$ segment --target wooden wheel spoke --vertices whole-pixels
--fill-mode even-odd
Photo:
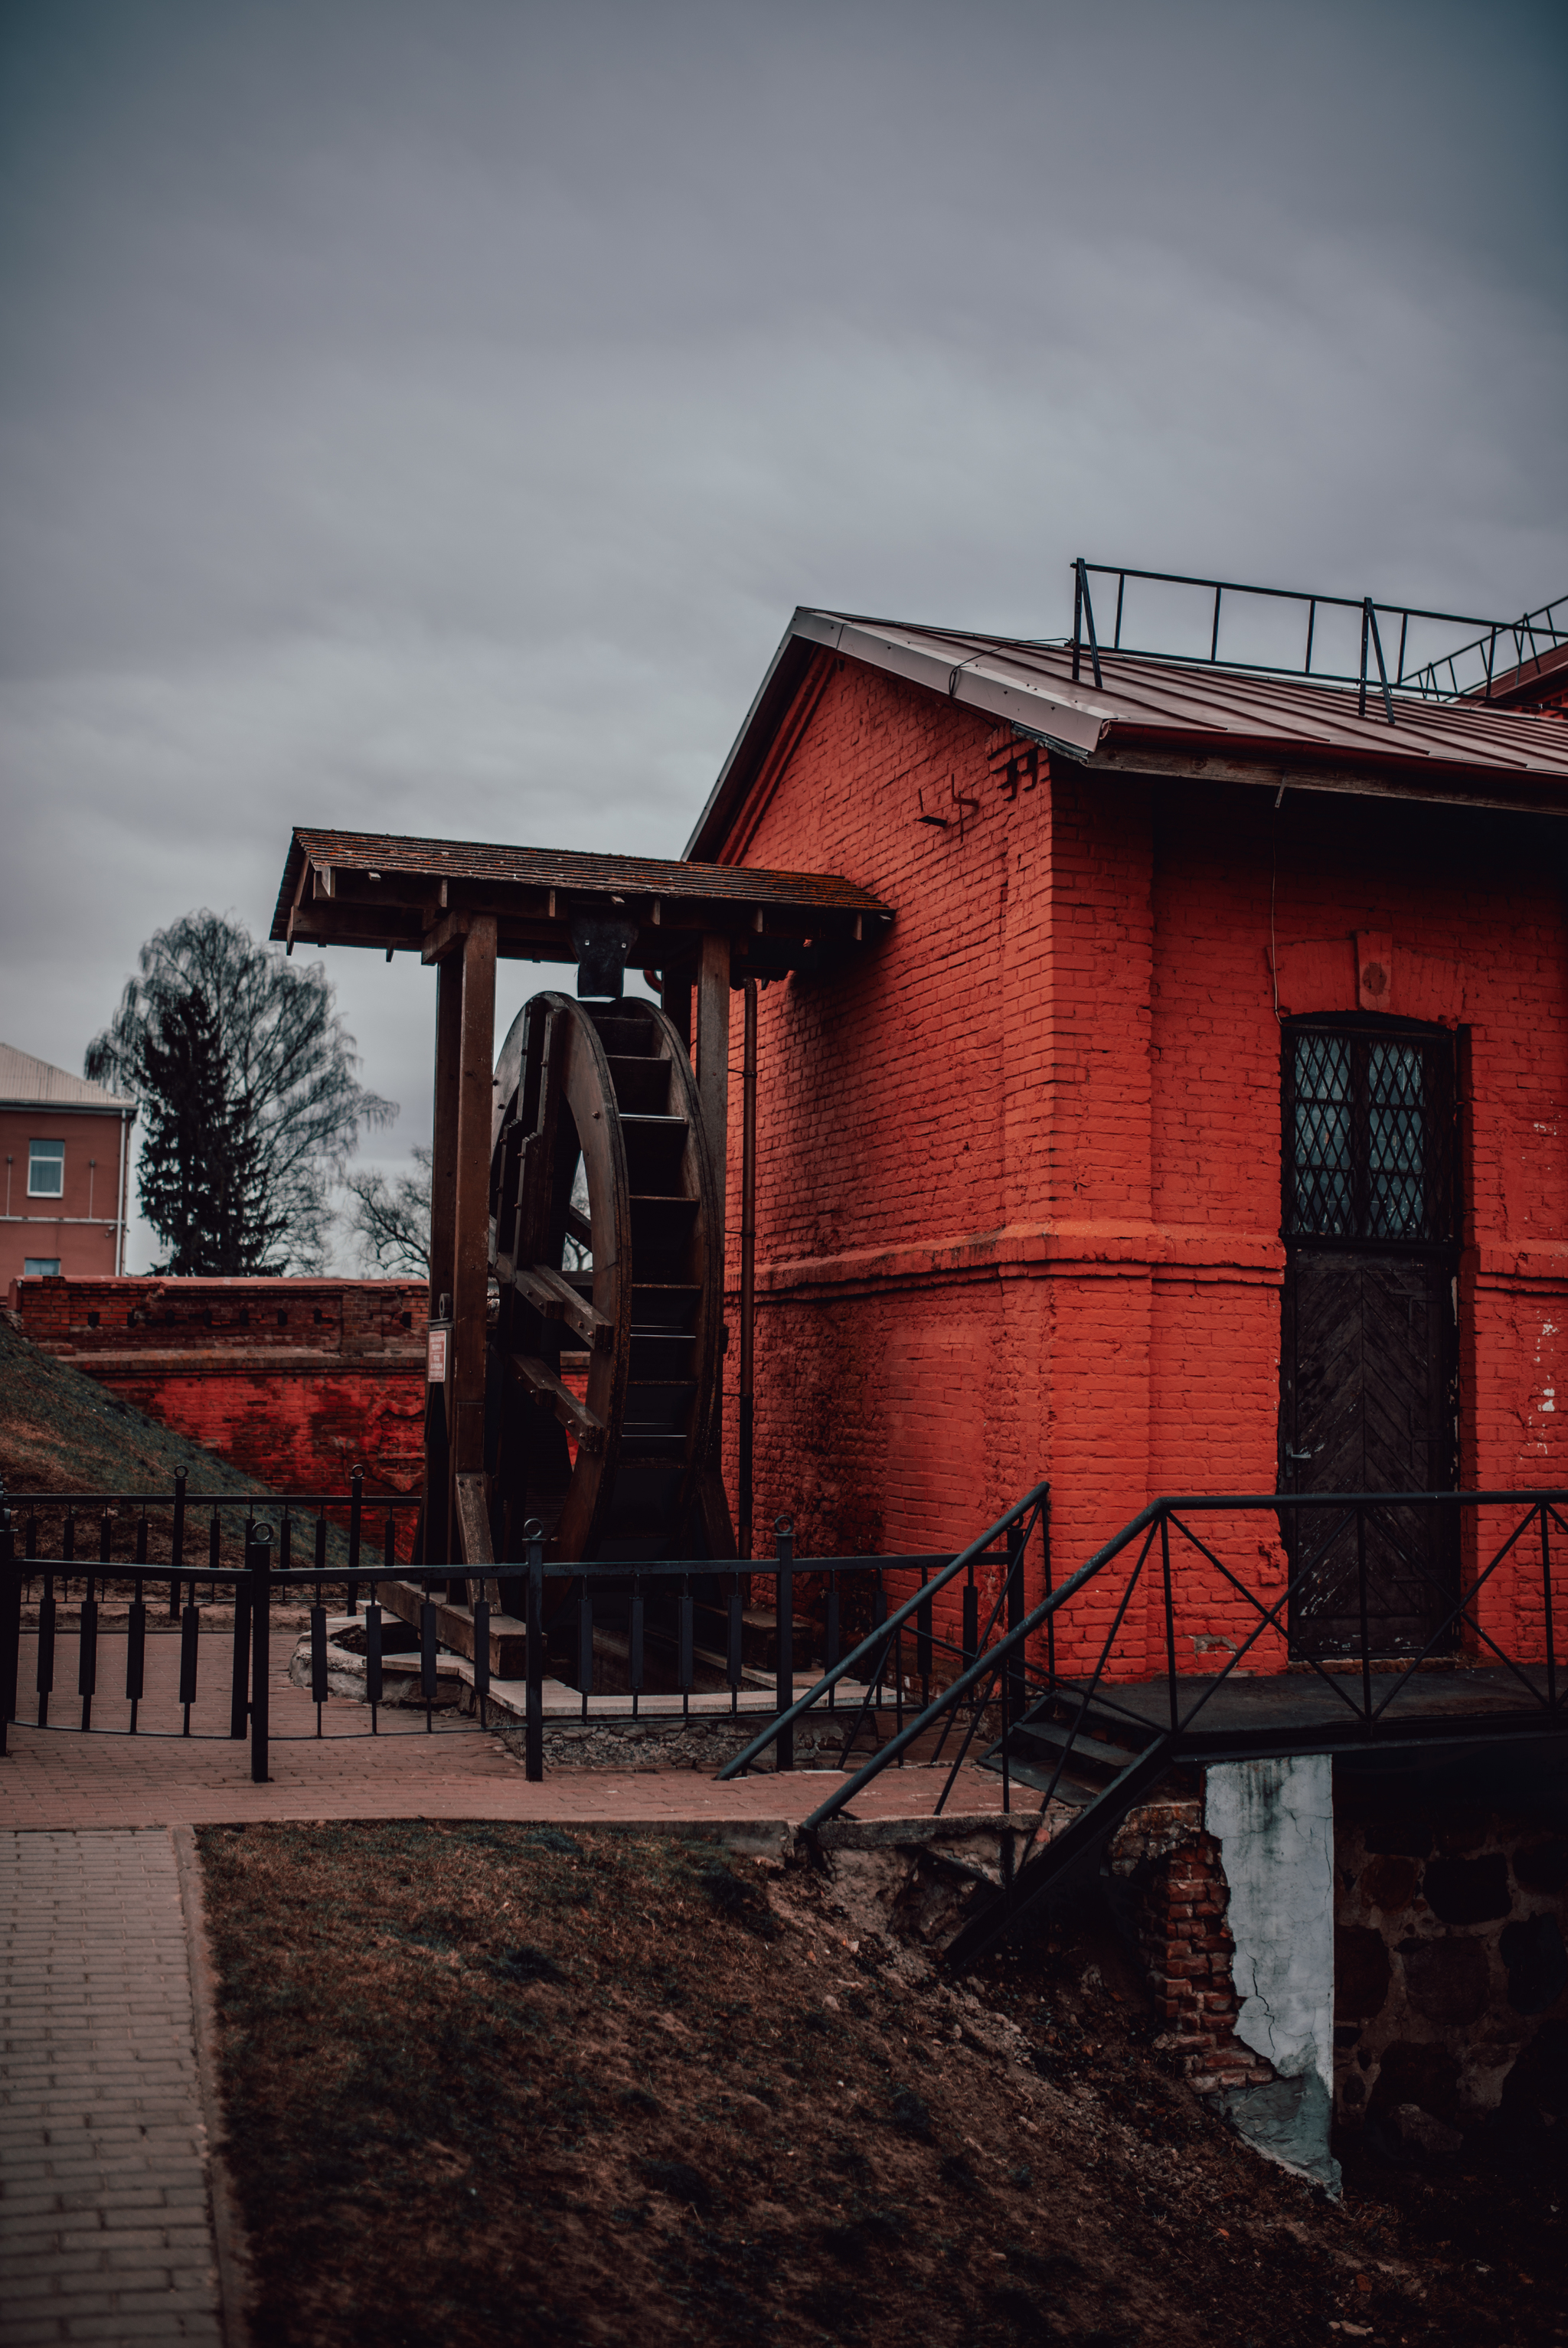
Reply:
[[[512,1354],[504,1357],[507,1370],[538,1399],[552,1407],[562,1424],[568,1427],[586,1449],[602,1449],[606,1431],[602,1420],[565,1385],[546,1362],[531,1354]]]
[[[612,1345],[614,1334],[614,1324],[572,1285],[560,1270],[544,1264],[513,1268],[503,1259],[498,1259],[498,1270],[544,1319],[562,1322],[593,1351],[605,1351]]]

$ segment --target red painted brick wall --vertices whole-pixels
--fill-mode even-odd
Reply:
[[[424,1283],[325,1279],[62,1279],[22,1281],[15,1292],[25,1332],[41,1349],[67,1358],[129,1402],[279,1489],[342,1490],[355,1464],[365,1467],[367,1488],[402,1492],[417,1490],[421,1473],[427,1292]]]
[[[1526,819],[1292,791],[1277,811],[1264,791],[1086,775],[1068,762],[1017,767],[1018,745],[969,711],[828,653],[826,683],[780,776],[735,833],[748,864],[841,870],[899,909],[888,942],[842,974],[765,987],[759,1012],[757,1524],[791,1514],[801,1550],[936,1548],[967,1540],[1037,1477],[1050,1478],[1058,1579],[1161,1491],[1274,1488],[1280,1320],[1280,1014],[1357,1008],[1358,933],[1371,933],[1391,973],[1387,1009],[1468,1030],[1467,1240],[1461,1280],[1465,1482],[1533,1485],[1563,1480],[1558,1359],[1568,1318],[1568,1033],[1563,903],[1551,862]],[[1255,1618],[1191,1552],[1176,1561],[1184,1668],[1245,1636]],[[1540,1609],[1539,1569],[1489,1584],[1488,1623],[1527,1651]],[[1164,1668],[1153,1573],[1124,1618],[1115,1664],[1124,1673]],[[1228,1554],[1261,1587],[1284,1583],[1272,1519],[1230,1530]],[[739,1101],[730,1116],[729,1282],[738,1282]],[[1075,1615],[1080,1644],[1122,1595],[1113,1575]]]

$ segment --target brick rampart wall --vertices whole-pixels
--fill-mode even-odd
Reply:
[[[132,1404],[279,1489],[339,1489],[355,1464],[364,1465],[368,1488],[402,1492],[418,1488],[421,1466],[428,1292],[423,1283],[323,1279],[70,1279],[24,1280],[13,1290],[25,1333],[44,1350],[66,1358]]]
[[[838,975],[768,985],[759,1005],[756,1521],[789,1512],[802,1550],[934,1548],[970,1537],[1037,1477],[1051,1478],[1057,1573],[1069,1571],[1159,1491],[1275,1488],[1281,1286],[1281,1015],[1358,1008],[1358,934],[1375,934],[1391,976],[1383,1008],[1458,1027],[1465,1038],[1467,1241],[1460,1272],[1465,1482],[1501,1485],[1563,1481],[1558,1360],[1568,1331],[1568,1014],[1562,891],[1528,819],[1294,792],[1094,775],[1034,753],[970,711],[826,653],[809,724],[735,836],[750,864],[842,870],[898,907],[887,942]],[[1177,1561],[1183,1668],[1243,1639],[1256,1618],[1193,1553]],[[1121,1675],[1164,1667],[1153,1572],[1123,1617],[1113,1665]],[[1488,1626],[1527,1653],[1541,1612],[1523,1569],[1487,1585]],[[1264,1589],[1284,1577],[1267,1518],[1227,1531],[1230,1559]],[[1123,1592],[1108,1575],[1062,1633],[1088,1653]],[[738,1284],[739,1117],[730,1122],[728,1281]],[[1253,1653],[1264,1669],[1283,1660],[1275,1641]]]

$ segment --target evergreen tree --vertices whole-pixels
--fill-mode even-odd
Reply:
[[[147,1124],[137,1185],[144,1214],[169,1248],[168,1261],[158,1269],[177,1275],[235,1275],[262,1270],[277,1229],[261,1195],[258,1143],[229,1099],[218,1020],[204,993],[198,989],[170,1003],[161,1020],[141,1036],[139,1093]]]
[[[333,1009],[333,991],[320,964],[301,969],[253,941],[242,925],[204,911],[188,915],[148,942],[112,1025],[88,1047],[84,1073],[134,1095],[146,1120],[139,1192],[148,1219],[169,1244],[170,1272],[224,1274],[318,1269],[332,1229],[329,1181],[342,1179],[362,1128],[387,1124],[397,1111],[356,1082],[353,1039]]]

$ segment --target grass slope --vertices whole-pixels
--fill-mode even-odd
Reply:
[[[270,1488],[238,1468],[224,1457],[179,1434],[118,1396],[67,1361],[46,1354],[25,1336],[9,1313],[0,1309],[0,1488],[26,1511],[28,1494],[47,1491],[85,1493],[122,1499],[150,1494],[172,1496],[177,1469],[186,1469],[190,1492],[266,1500],[276,1498]],[[242,1565],[246,1508],[220,1509],[218,1563],[228,1569]],[[39,1557],[58,1553],[64,1511],[47,1508],[34,1511]],[[155,1561],[168,1558],[172,1509],[149,1509],[149,1557]],[[188,1521],[186,1563],[199,1571],[209,1557],[207,1514]],[[341,1570],[348,1560],[346,1501],[330,1529],[326,1561]],[[122,1560],[129,1550],[133,1510],[117,1510],[113,1555]],[[98,1555],[95,1528],[78,1519],[77,1557],[84,1563]],[[123,1599],[131,1586],[121,1577],[105,1582],[100,1594]],[[339,1593],[329,1584],[325,1595],[330,1603]]]
[[[122,1494],[172,1491],[176,1469],[187,1468],[191,1488],[245,1495],[266,1488],[211,1451],[161,1425],[65,1360],[45,1354],[20,1332],[11,1315],[0,1312],[0,1479],[12,1494],[46,1490],[74,1490]]]
[[[808,2348],[1010,2348],[1014,2345],[1324,2348],[1340,2338],[1448,2343],[1560,2339],[1561,2158],[1509,2176],[1352,2181],[1338,2209],[1260,2158],[1207,2114],[1153,2043],[1159,2030],[1132,1965],[1108,1928],[1088,1923],[951,1986],[907,1942],[869,1926],[818,1870],[723,1859],[692,1842],[545,1827],[415,1823],[203,1829],[201,1845],[216,1960],[230,2153],[254,2258],[254,2348],[517,2348],[528,2343]]]

